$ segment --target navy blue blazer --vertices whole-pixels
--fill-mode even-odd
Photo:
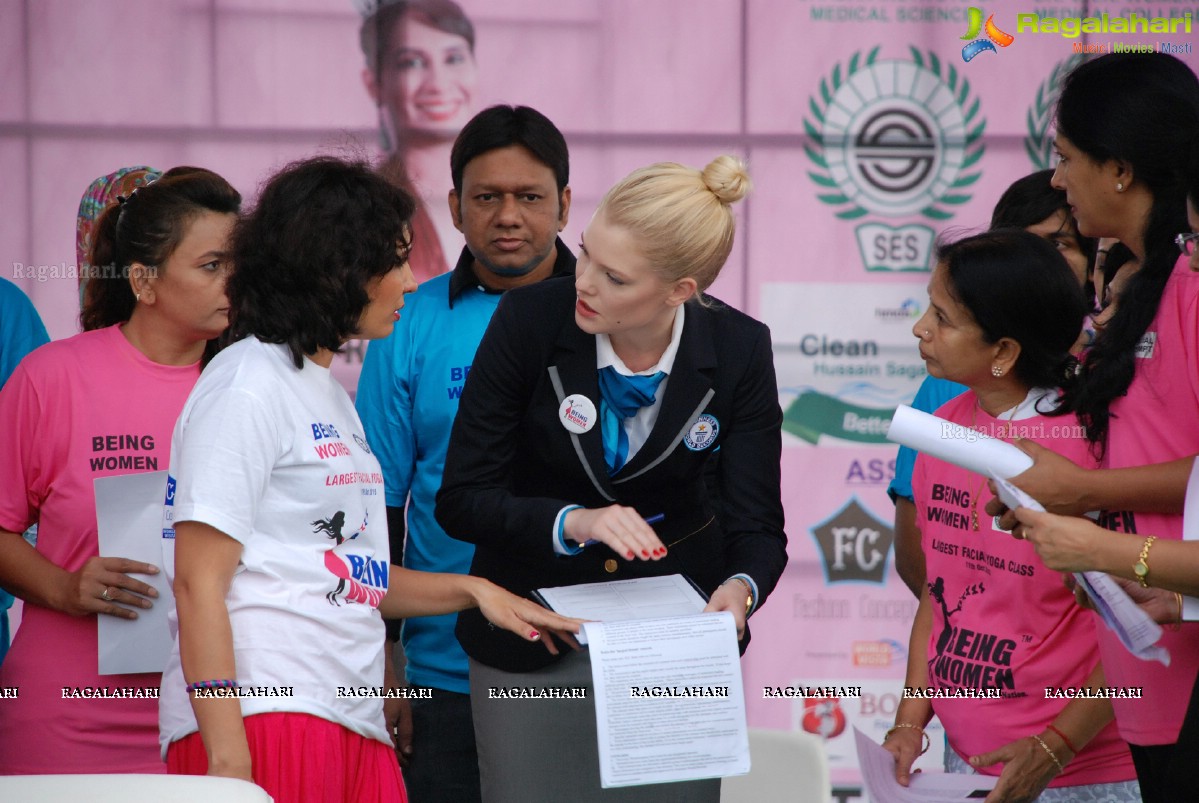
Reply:
[[[595,336],[581,331],[573,319],[576,296],[573,279],[561,277],[506,293],[493,317],[470,369],[453,428],[435,513],[446,533],[477,546],[471,572],[526,598],[537,588],[677,573],[685,574],[708,595],[733,574],[746,573],[757,583],[759,606],[777,583],[787,560],[780,486],[781,420],[769,332],[765,325],[710,298],[711,307],[689,300],[679,348],[654,428],[643,447],[611,478],[604,460],[599,422],[583,434],[573,434],[561,424],[559,409],[565,397],[579,393],[600,407]],[[616,503],[632,507],[645,516],[666,515],[654,528],[669,552],[661,561],[626,560],[601,543],[569,558],[552,552],[553,526],[558,512],[568,504],[596,508]],[[531,671],[555,660],[543,647],[491,626],[476,609],[460,614],[456,633],[466,653],[480,662],[507,671]],[[688,435],[701,417],[717,431],[714,440]],[[717,489],[705,480],[706,469],[717,454]]]

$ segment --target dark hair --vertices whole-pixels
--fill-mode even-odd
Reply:
[[[385,0],[377,0],[378,8],[362,22],[358,39],[367,64],[378,80],[383,68],[383,61],[395,26],[405,14],[437,30],[462,37],[466,40],[473,56],[475,43],[474,25],[454,0],[399,0],[390,3]]]
[[[367,163],[322,156],[291,163],[267,181],[253,210],[238,222],[232,236],[231,251],[234,268],[227,287],[231,308],[230,342],[254,335],[264,342],[286,344],[298,369],[303,367],[303,358],[325,348],[337,352],[357,330],[359,318],[369,301],[366,285],[370,279],[384,275],[406,259],[406,254],[397,254],[397,245],[411,249],[410,223],[416,205],[412,197],[373,171]]]
[[[185,236],[192,221],[202,212],[237,213],[242,197],[225,179],[211,171],[201,168],[182,166],[169,170],[156,181],[136,189],[129,197],[108,207],[97,222],[89,259],[89,271],[93,272],[86,284],[80,317],[82,330],[88,331],[126,322],[132,316],[136,300],[129,282],[128,267],[134,263],[161,270]]]
[[[1068,230],[1077,241],[1081,252],[1086,256],[1088,265],[1093,265],[1098,243],[1097,238],[1085,237],[1079,232],[1064,191],[1054,188],[1051,184],[1054,169],[1045,169],[1020,178],[1011,184],[1003,193],[994,208],[990,225],[991,229],[1008,228],[1026,229],[1041,222],[1060,212],[1065,213]]]
[[[1135,255],[1126,245],[1117,241],[1110,246],[1103,265],[1104,287],[1110,285],[1121,268],[1127,263],[1135,259]]]
[[[535,109],[524,106],[495,105],[481,111],[466,124],[454,142],[450,156],[452,184],[456,192],[461,193],[463,176],[466,165],[475,158],[490,151],[514,145],[523,146],[554,173],[559,193],[563,191],[569,182],[569,154],[566,142],[561,132],[549,119]]]
[[[1030,388],[1057,388],[1071,384],[1076,362],[1069,352],[1079,336],[1089,305],[1068,263],[1052,243],[1021,229],[995,229],[951,243],[938,243],[937,262],[945,267],[948,292],[965,307],[982,330],[985,342],[994,343],[1006,337],[1019,343],[1022,349],[1013,369],[1016,377]]]
[[[1154,201],[1143,228],[1144,252],[1140,268],[1121,293],[1118,308],[1087,354],[1079,383],[1064,395],[1063,408],[1075,412],[1100,456],[1104,453],[1110,421],[1109,404],[1126,393],[1134,378],[1136,347],[1155,317],[1166,284],[1179,255],[1173,241],[1176,234],[1187,229],[1185,210],[1185,168],[1179,154],[1188,154],[1199,135],[1199,80],[1185,63],[1167,54],[1110,54],[1083,63],[1067,76],[1058,102],[1056,127],[1086,156],[1099,164],[1114,159],[1129,163],[1135,181],[1147,187]]]

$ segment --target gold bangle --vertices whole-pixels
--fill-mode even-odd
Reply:
[[[1144,542],[1137,561],[1133,567],[1133,572],[1142,587],[1149,588],[1148,580],[1150,569],[1147,561],[1150,549],[1156,540],[1156,536],[1147,536]]]
[[[922,748],[919,755],[924,755],[930,747],[931,741],[923,727],[909,723],[898,723],[885,733],[883,741],[885,743],[888,738],[899,729],[913,729],[919,731],[922,737]]]
[[[740,582],[746,590],[747,595],[746,600],[746,605],[745,614],[747,618],[752,610],[754,602],[752,587],[748,581],[743,577],[737,576],[725,581],[725,584],[734,581]]]
[[[1178,617],[1177,621],[1171,624],[1170,627],[1171,631],[1176,632],[1180,631],[1183,620],[1183,612],[1184,608],[1183,597],[1180,592],[1174,592],[1174,596],[1178,607]]]
[[[1030,737],[1035,740],[1045,751],[1050,757],[1054,764],[1056,765],[1059,772],[1064,772],[1064,766],[1050,747],[1037,735],[1034,734]]]

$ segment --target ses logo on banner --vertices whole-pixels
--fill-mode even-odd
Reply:
[[[828,583],[855,582],[885,583],[887,559],[894,541],[893,529],[864,508],[855,495],[838,512],[810,530],[820,550]]]
[[[845,64],[836,63],[809,100],[810,119],[805,116],[804,127],[810,142],[804,146],[812,167],[808,175],[819,188],[818,200],[837,208],[836,217],[849,221],[873,217],[918,218],[936,222],[952,218],[956,207],[972,199],[968,189],[983,175],[975,168],[986,148],[982,140],[987,121],[979,115],[980,100],[972,94],[970,82],[952,65],[944,65],[934,52],[910,48],[910,60],[878,60],[880,45],[865,54],[854,52]],[[916,222],[895,226],[876,220],[865,220],[854,231],[865,268],[869,271],[929,271],[934,232],[931,226]]]

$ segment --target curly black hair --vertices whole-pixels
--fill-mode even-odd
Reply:
[[[302,369],[304,357],[325,348],[339,353],[344,342],[355,335],[360,317],[369,301],[366,285],[406,261],[411,245],[410,223],[416,206],[412,196],[381,178],[366,163],[322,156],[291,163],[267,181],[253,210],[239,221],[232,236],[231,251],[234,267],[227,286],[231,307],[230,343],[252,335],[265,342],[287,344],[296,367]]]

